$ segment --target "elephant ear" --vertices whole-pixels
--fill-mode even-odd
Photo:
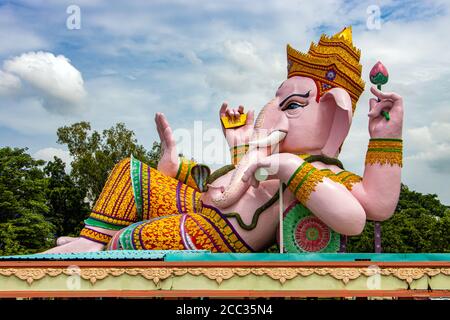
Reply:
[[[333,88],[325,93],[320,100],[320,105],[330,110],[333,108],[335,109],[334,118],[331,124],[330,132],[326,143],[322,150],[323,154],[330,157],[335,157],[338,155],[340,146],[342,145],[349,131],[352,120],[352,103],[349,94],[343,88]]]

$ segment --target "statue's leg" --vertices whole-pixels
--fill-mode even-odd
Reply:
[[[59,237],[57,240],[57,246],[60,246],[74,241],[78,239],[78,237],[62,236],[64,237]]]
[[[178,214],[156,218],[146,221],[136,223],[120,231],[114,236],[107,249],[116,250],[207,250],[213,252],[248,252],[252,250],[247,246],[227,223],[227,222],[211,210],[209,216],[195,213],[185,214]]]
[[[80,233],[80,237],[76,239],[49,250],[47,253],[72,252],[98,251],[103,249],[117,231],[126,227],[133,223],[138,221],[137,210],[135,202],[131,180],[131,159],[126,157],[113,168],[103,189],[91,212],[90,216],[85,222],[85,226]]]
[[[140,220],[149,220],[154,218],[183,213],[196,213],[199,205],[200,193],[193,188],[176,179],[172,178],[149,166],[139,161],[134,159],[131,168],[133,180],[133,185],[138,205],[138,210],[142,208],[140,215],[143,218]]]

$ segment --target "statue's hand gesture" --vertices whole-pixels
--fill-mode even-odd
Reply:
[[[158,165],[157,170],[171,177],[175,177],[177,173],[179,164],[178,161],[178,156],[176,150],[176,146],[175,141],[173,137],[172,131],[166,118],[163,113],[156,113],[155,120],[158,133],[160,138],[161,144],[161,156]]]
[[[395,93],[391,93],[379,91],[375,87],[371,87],[371,92],[379,99],[372,98],[369,102],[370,110],[368,115],[369,117],[369,133],[371,138],[402,138],[403,114],[403,100],[401,96]],[[387,120],[381,111],[388,112],[390,120]]]
[[[245,125],[235,128],[225,129],[223,125],[222,121],[220,121],[225,137],[230,148],[236,146],[248,144],[253,133],[254,125],[254,110],[252,110],[247,113],[247,117]],[[242,105],[237,108],[233,109],[228,107],[228,103],[224,102],[221,107],[219,114],[221,118],[226,116],[230,121],[234,121],[238,119],[242,113],[244,115],[244,108]]]

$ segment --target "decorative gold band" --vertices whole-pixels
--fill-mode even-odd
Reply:
[[[244,144],[246,145],[242,145],[233,147],[230,148],[231,153],[232,163],[235,165],[237,165],[244,155],[245,155],[249,148],[249,146],[248,144]]]
[[[181,157],[177,174],[175,178],[185,184],[196,189],[197,189],[197,186],[192,176],[191,175],[191,169],[197,164],[194,160],[189,160],[183,157]]]
[[[305,161],[294,173],[291,177],[287,183],[288,188],[293,192],[296,197],[298,201],[305,205],[309,198],[311,193],[313,192],[318,184],[323,181],[325,174],[310,164]]]
[[[113,236],[100,232],[96,231],[85,227],[85,228],[82,229],[80,233],[80,237],[96,242],[107,245]]]
[[[397,165],[402,168],[402,161],[403,155],[402,151],[403,147],[402,140],[400,139],[386,139],[376,138],[370,139],[366,156],[365,164],[368,165],[378,164],[383,165],[391,165],[389,166]]]
[[[336,174],[336,178],[340,180],[340,183],[344,185],[348,190],[352,190],[354,184],[358,183],[362,181],[362,178],[359,176],[351,172],[345,170]]]

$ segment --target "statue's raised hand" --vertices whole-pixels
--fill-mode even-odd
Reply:
[[[158,165],[157,170],[171,177],[175,177],[178,170],[178,156],[176,150],[176,146],[172,131],[166,118],[163,113],[156,113],[155,120],[158,133],[160,138],[161,144],[161,156]]]
[[[371,98],[369,102],[370,108],[369,115],[369,133],[371,138],[402,138],[403,114],[403,100],[401,96],[395,93],[391,93],[379,91],[375,87],[371,87],[371,91],[378,99]],[[390,120],[387,120],[382,113],[382,111],[388,112]]]
[[[246,121],[245,125],[235,128],[230,128],[228,129],[224,128],[222,121],[221,122],[222,128],[229,147],[232,147],[241,145],[248,144],[253,133],[254,125],[254,109],[248,112]],[[220,118],[225,116],[231,121],[237,120],[241,114],[244,114],[244,108],[242,105],[237,108],[233,109],[228,107],[228,103],[224,102],[220,109]]]

